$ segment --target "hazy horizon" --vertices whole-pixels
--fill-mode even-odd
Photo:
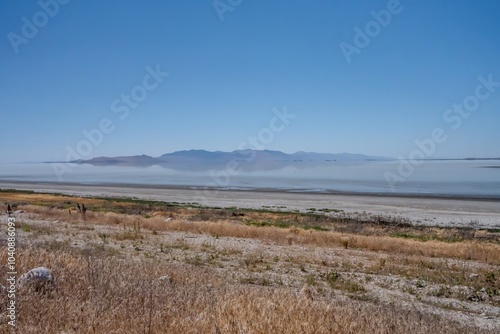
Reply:
[[[149,155],[142,153],[135,153],[124,155],[115,155],[113,154],[97,156],[89,156],[80,160],[90,160],[104,157],[108,158],[119,157],[133,157],[146,156],[154,158],[160,157],[163,155],[181,152],[196,151],[204,151],[212,153],[232,153],[240,150],[227,151],[219,150],[207,150],[199,148],[193,148],[191,149],[181,149],[174,151],[165,152],[159,155]],[[364,155],[368,157],[388,158],[389,159],[398,160],[398,158],[389,156],[377,155],[379,154],[371,155],[365,154],[361,152],[325,152],[303,151],[289,151],[289,152],[278,150],[270,150],[266,149],[264,150],[253,150],[256,151],[274,151],[284,153],[290,155],[301,153],[329,154],[336,155],[348,154],[357,155]],[[468,156],[446,157],[437,156],[427,157],[421,160],[452,160],[481,159],[500,159],[500,155],[496,156]],[[66,162],[70,161],[65,159],[55,160],[43,159],[45,160],[34,160],[14,161],[6,162],[10,164],[29,163],[39,163],[62,162]],[[1,161],[0,161],[0,163],[6,163]]]
[[[396,158],[437,158],[498,157],[500,138],[500,74],[498,64],[500,57],[500,3],[465,1],[448,2],[396,0],[363,2],[307,3],[300,1],[251,2],[247,1],[223,2],[225,6],[214,6],[214,2],[157,2],[151,3],[110,1],[95,2],[43,0],[39,1],[5,2],[0,3],[0,32],[4,37],[1,44],[0,113],[4,125],[0,135],[2,143],[0,162],[64,161],[72,149],[84,159],[103,156],[126,156],[144,154],[154,157],[188,148],[229,152],[240,149],[266,149],[292,153],[299,151],[329,153],[345,152]]]

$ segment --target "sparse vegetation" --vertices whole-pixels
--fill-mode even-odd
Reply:
[[[405,311],[392,306],[378,306],[354,300],[347,302],[305,299],[299,294],[284,288],[270,287],[271,281],[264,278],[250,276],[228,286],[226,279],[203,266],[183,266],[161,263],[152,259],[144,259],[138,264],[115,258],[109,259],[96,254],[85,256],[71,248],[67,248],[57,253],[44,249],[27,249],[20,255],[20,262],[23,268],[31,266],[41,259],[58,270],[57,275],[62,278],[55,296],[27,294],[20,296],[21,314],[18,324],[18,331],[29,334],[34,329],[44,328],[44,332],[53,333],[64,331],[104,333],[116,332],[185,333],[192,331],[230,333],[240,332],[244,328],[255,333],[285,332],[290,333],[368,333],[384,333],[388,331],[420,333],[458,333],[462,332],[475,333],[479,331],[423,313]],[[166,280],[157,280],[165,275],[172,279]],[[309,278],[310,283],[314,286],[314,278]],[[4,322],[0,327],[6,330]]]
[[[58,294],[54,296],[19,296],[20,314],[18,331],[27,333],[42,325],[45,332],[138,332],[155,333],[191,331],[229,333],[245,331],[256,333],[283,332],[298,333],[403,332],[462,333],[494,333],[499,327],[477,327],[476,323],[433,312],[431,308],[441,308],[470,319],[478,316],[473,311],[468,313],[449,300],[472,305],[479,303],[484,307],[500,306],[500,248],[497,232],[489,231],[415,227],[398,218],[358,215],[359,220],[342,212],[318,210],[314,213],[278,212],[268,208],[263,211],[238,208],[207,208],[192,204],[152,202],[148,201],[79,198],[12,192],[0,192],[0,201],[19,202],[18,208],[25,211],[21,225],[18,263],[20,272],[42,264],[51,268],[59,279]],[[85,217],[67,212],[76,203],[83,203],[87,209]],[[403,307],[399,299],[422,304],[420,308]],[[377,294],[378,288],[399,295],[393,299]],[[7,251],[0,246],[0,260],[5,264]],[[161,282],[156,279],[164,276],[170,279]],[[338,296],[349,296],[347,301]]]

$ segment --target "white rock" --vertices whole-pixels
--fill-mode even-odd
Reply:
[[[50,288],[54,287],[55,279],[54,275],[53,275],[51,270],[45,267],[39,267],[32,269],[20,277],[17,282],[18,289],[23,290],[21,289],[30,288],[36,291],[38,291],[44,288]]]

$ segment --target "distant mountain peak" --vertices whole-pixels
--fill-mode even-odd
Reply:
[[[223,165],[231,161],[241,161],[247,164],[266,164],[278,162],[282,164],[287,163],[295,163],[299,161],[312,162],[355,161],[394,160],[390,158],[370,156],[361,154],[341,153],[337,154],[329,153],[321,153],[300,151],[290,154],[274,150],[261,150],[247,149],[235,150],[231,152],[217,151],[209,151],[201,149],[189,149],[164,154],[158,157],[152,157],[144,154],[140,155],[128,156],[104,157],[106,156],[97,157],[87,160],[78,160],[72,161],[73,163],[88,164],[103,166],[107,165],[144,166],[161,165],[167,167],[172,164],[178,164],[187,163],[201,166],[206,165],[212,166],[218,164]]]

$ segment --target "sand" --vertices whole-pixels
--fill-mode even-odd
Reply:
[[[500,228],[500,199],[453,198],[391,195],[343,194],[321,193],[287,192],[276,190],[200,190],[181,187],[159,187],[132,185],[94,185],[59,183],[44,183],[4,182],[0,181],[0,188],[7,189],[30,190],[41,192],[50,192],[81,196],[130,197],[142,199],[187,203],[195,202],[203,205],[223,207],[256,208],[270,207],[282,210],[295,210],[306,211],[310,208],[321,209],[325,208],[342,210],[348,213],[367,213],[377,215],[387,215],[404,217],[409,219],[416,225],[487,228]]]

